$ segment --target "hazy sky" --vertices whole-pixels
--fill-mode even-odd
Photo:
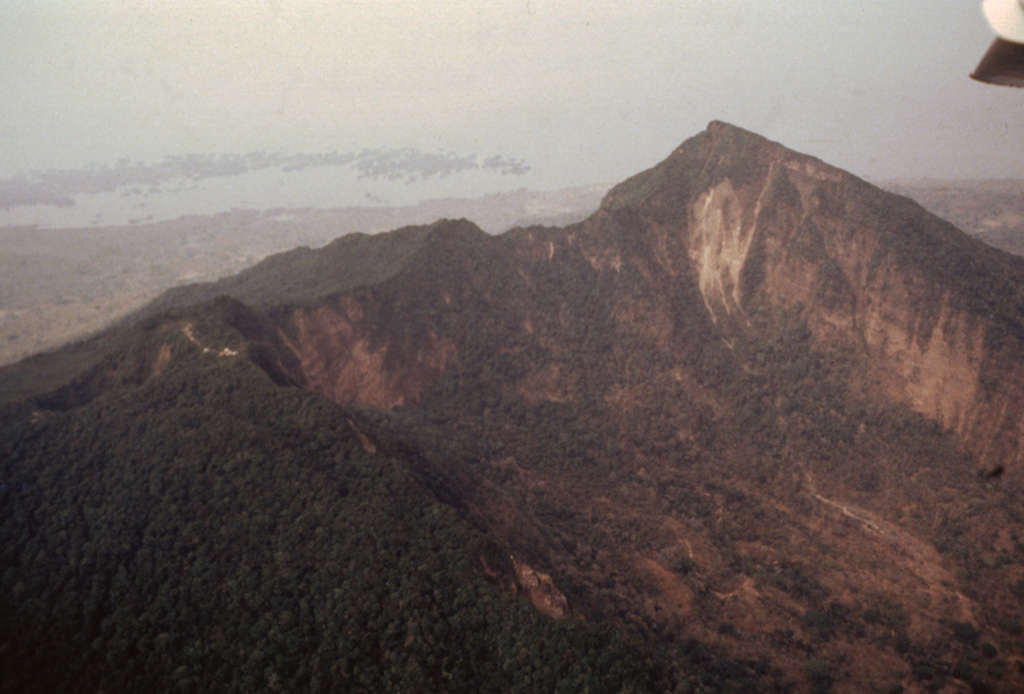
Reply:
[[[981,85],[967,78],[992,39],[977,2],[970,0],[837,0],[735,1],[473,0],[356,1],[272,0],[193,2],[186,0],[4,0],[0,7],[0,177],[23,171],[129,159],[151,161],[186,153],[354,151],[367,147],[403,147],[523,158],[533,169],[532,187],[617,181],[657,162],[713,119],[727,120],[869,178],[913,176],[1024,177],[1024,91]]]

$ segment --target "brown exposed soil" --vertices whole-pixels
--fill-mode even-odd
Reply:
[[[307,386],[342,404],[359,403],[389,409],[414,403],[455,354],[455,344],[431,334],[429,340],[415,346],[413,356],[396,370],[387,365],[389,343],[376,344],[362,322],[362,310],[358,303],[350,299],[344,302],[342,313],[328,306],[293,311],[290,325],[279,332],[280,337],[298,358],[301,372],[300,376]]]

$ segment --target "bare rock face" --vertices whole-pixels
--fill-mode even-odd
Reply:
[[[727,340],[732,332],[763,328],[773,308],[795,312],[805,318],[823,351],[849,350],[857,361],[850,383],[907,404],[962,436],[982,460],[1018,460],[1024,435],[1017,405],[1019,391],[1000,375],[1024,370],[1018,355],[1013,366],[994,358],[993,346],[1008,332],[1019,332],[1020,320],[1012,311],[994,315],[991,297],[1019,299],[1024,266],[1018,259],[994,252],[907,199],[885,193],[850,174],[729,125],[713,122],[706,132],[687,142],[664,163],[609,191],[603,211],[630,210],[645,220],[658,248],[683,247],[692,266],[706,309]]]
[[[296,309],[292,312],[289,325],[280,332],[281,338],[297,357],[300,367],[299,378],[311,389],[320,392],[339,403],[360,403],[385,409],[414,404],[436,375],[442,371],[455,352],[454,344],[432,334],[426,340],[410,346],[411,357],[396,368],[388,363],[388,350],[394,347],[387,342],[375,340],[371,329],[364,324],[361,305],[354,299],[348,296],[338,309],[324,305],[310,309]]]
[[[512,558],[516,579],[517,591],[526,596],[539,611],[553,618],[562,618],[568,615],[570,611],[567,599],[557,588],[549,575],[534,569],[524,562]]]

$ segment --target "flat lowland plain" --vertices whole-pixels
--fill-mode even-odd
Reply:
[[[410,206],[373,208],[236,210],[205,216],[185,216],[172,220],[142,224],[53,229],[8,226],[0,228],[0,364],[6,364],[93,333],[147,303],[168,288],[187,283],[212,280],[241,271],[268,256],[300,246],[319,247],[340,236],[353,232],[374,233],[414,224],[426,224],[441,218],[468,218],[493,234],[517,226],[569,224],[594,212],[608,186],[596,185],[546,192],[517,191],[471,199],[434,200]]]

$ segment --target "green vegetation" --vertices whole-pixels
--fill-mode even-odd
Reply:
[[[0,425],[0,476],[11,487],[0,490],[3,641],[0,657],[4,691],[451,691],[671,691],[658,659],[608,629],[571,619],[556,623],[487,580],[487,570],[508,582],[511,569],[506,554],[423,488],[402,460],[365,454],[341,412],[317,395],[276,386],[245,359],[221,359],[189,348],[179,336],[173,347],[181,353],[163,375],[140,384],[120,384],[73,409],[32,413],[28,407],[8,408]]]
[[[957,677],[979,691],[1018,686],[1022,603],[1020,482],[1009,458],[1003,476],[979,477],[973,454],[989,443],[983,422],[960,422],[965,440],[912,407],[898,373],[951,305],[968,321],[987,320],[980,409],[1001,397],[1008,424],[991,436],[1012,453],[1018,412],[1020,296],[996,296],[978,280],[991,268],[997,290],[1024,280],[1014,264],[978,255],[946,225],[847,176],[804,177],[780,147],[718,125],[660,166],[614,189],[600,214],[566,231],[533,227],[490,238],[466,222],[445,222],[283,255],[237,278],[167,297],[164,306],[203,298],[206,303],[150,311],[94,341],[1,375],[0,470],[6,483],[0,515],[4,626],[25,638],[0,644],[0,666],[17,674],[11,689],[119,689],[377,691],[784,691],[794,686],[880,690],[907,676],[932,689]],[[758,224],[789,223],[785,235],[761,239],[744,277],[756,286],[730,314],[708,312],[686,238],[689,205],[704,188],[724,180],[755,190],[771,169],[771,186],[734,204],[760,206]],[[903,284],[890,313],[908,317],[907,346],[871,351],[861,328],[842,313],[889,296],[862,292],[874,282]],[[335,388],[344,368],[400,397],[401,407],[379,410]],[[568,605],[569,617],[552,621],[518,595],[515,561],[531,567],[537,604]],[[861,234],[867,247],[856,277],[833,247],[838,233]],[[804,270],[795,298],[774,296],[768,278]],[[854,665],[874,659],[893,664],[877,681]],[[966,288],[953,289],[955,268],[967,259]],[[336,396],[334,405],[298,386]]]

